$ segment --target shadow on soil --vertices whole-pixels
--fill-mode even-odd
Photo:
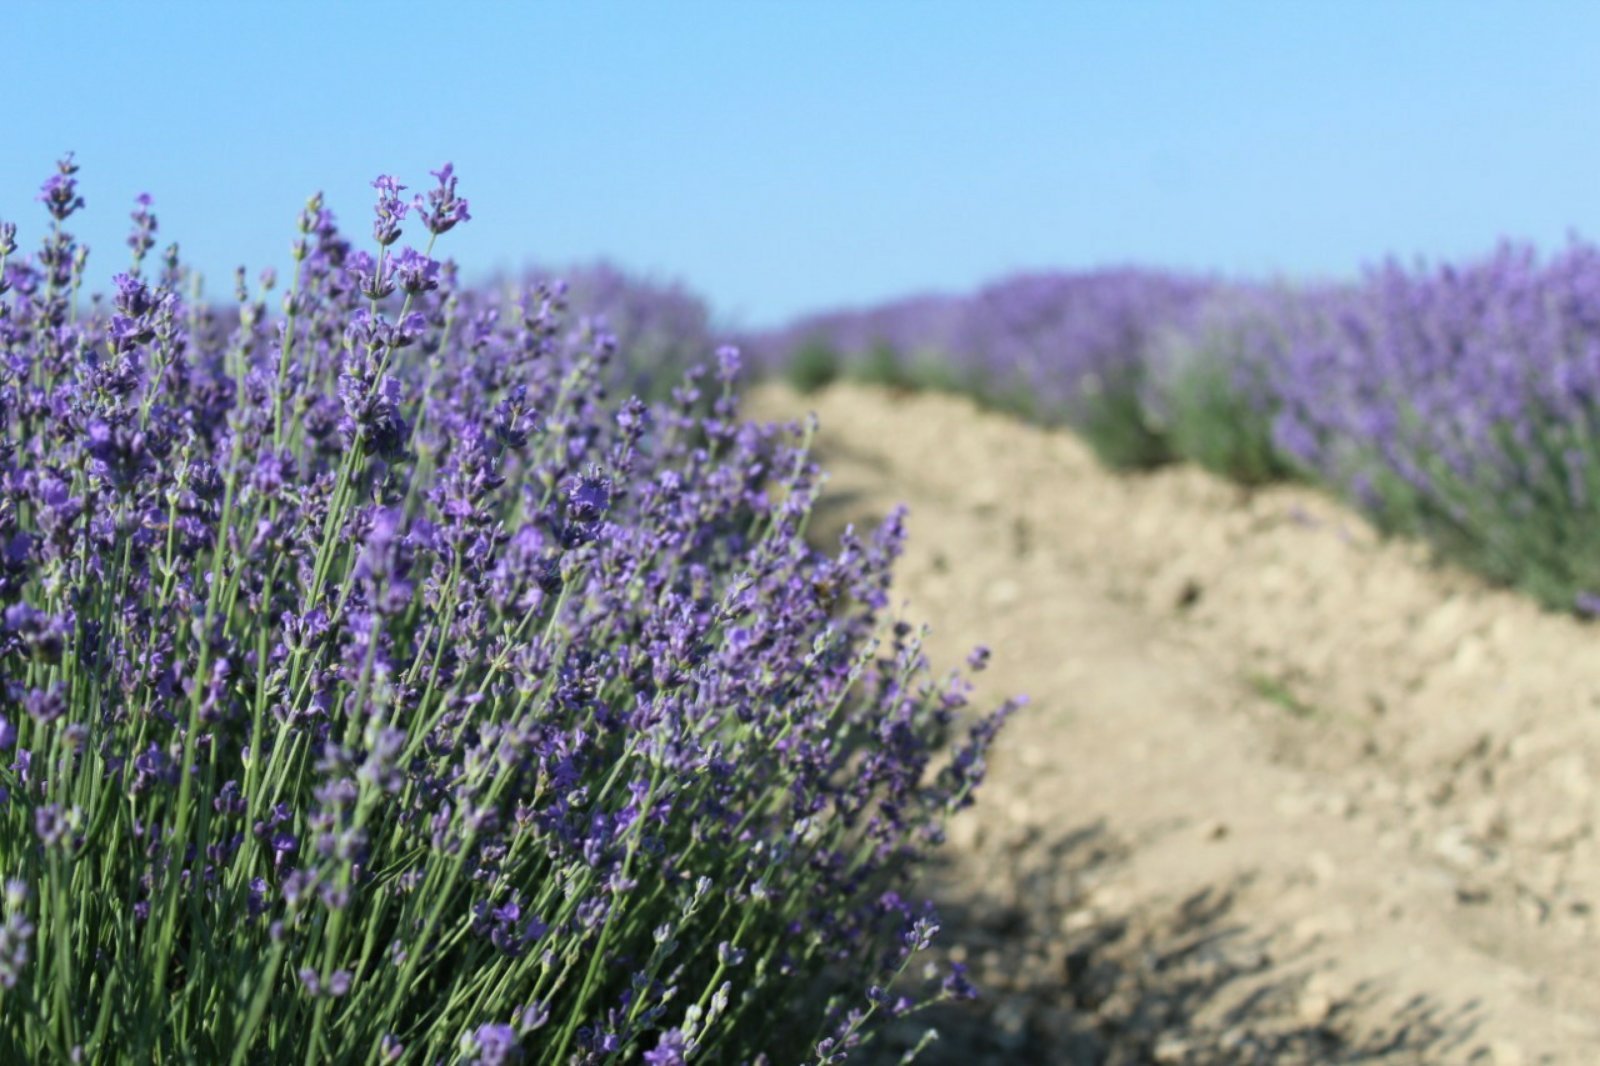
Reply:
[[[985,994],[974,1003],[943,1005],[906,1021],[860,1059],[866,1064],[895,1063],[929,1025],[941,1034],[915,1061],[932,1066],[1001,1063],[1127,1066],[1149,1063],[1212,1066],[1225,1064],[1430,1063],[1461,1052],[1474,1036],[1474,1010],[1449,1014],[1420,999],[1395,1009],[1382,1029],[1353,1031],[1347,1017],[1373,1017],[1376,989],[1361,989],[1336,1001],[1317,991],[1309,964],[1272,954],[1233,904],[1238,885],[1202,891],[1158,912],[1111,914],[1089,903],[1095,887],[1119,864],[1127,849],[1098,825],[1079,828],[1054,840],[1020,837],[979,844],[976,853],[930,871],[951,958],[965,960]]]
[[[1112,879],[1131,848],[1097,823],[1054,836],[1031,829],[1001,829],[926,870],[925,886],[939,903],[944,930],[939,939],[952,960],[965,962],[984,994],[975,1002],[939,1006],[891,1027],[850,1061],[861,1066],[896,1064],[930,1026],[940,1034],[915,1060],[925,1066],[1136,1066],[1204,1066],[1428,1063],[1464,1057],[1476,1034],[1476,1008],[1451,1013],[1422,998],[1387,1008],[1378,988],[1360,988],[1334,999],[1318,990],[1314,963],[1285,955],[1235,907],[1243,882],[1216,886],[1158,908],[1122,909],[1096,889]],[[821,494],[807,534],[814,547],[831,551],[847,523],[866,533],[884,519],[879,495],[831,486]],[[832,445],[818,449],[825,470],[849,463],[880,470],[881,460]],[[1015,551],[1026,555],[1030,531],[1017,528]],[[1382,1027],[1356,1026],[1357,1018],[1387,1017]]]

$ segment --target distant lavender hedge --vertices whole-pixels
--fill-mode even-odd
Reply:
[[[17,255],[14,223],[0,226],[0,870],[0,1062],[385,1063],[838,1062],[884,1018],[969,989],[959,971],[916,979],[905,970],[937,928],[931,912],[907,900],[906,880],[950,813],[970,802],[1000,715],[980,719],[958,751],[944,751],[966,682],[931,680],[913,633],[882,618],[900,522],[823,556],[801,538],[819,473],[790,433],[737,419],[731,349],[656,406],[605,398],[618,360],[608,333],[564,325],[560,290],[544,285],[508,295],[459,290],[433,245],[469,215],[448,165],[414,201],[382,176],[367,249],[343,237],[318,196],[303,211],[287,292],[239,277],[236,312],[220,317],[193,298],[175,246],[153,257],[157,221],[144,200],[135,213],[128,267],[105,298],[81,294],[87,254],[63,228],[83,203],[69,159],[42,189],[52,224],[34,257]]]
[[[1143,271],[1023,276],[990,286],[969,297],[922,297],[868,310],[812,317],[753,343],[766,366],[793,365],[806,382],[823,380],[819,366],[908,386],[942,384],[1039,420],[1071,424],[1115,467],[1142,468],[1183,457],[1250,484],[1292,475],[1308,477],[1344,494],[1387,529],[1426,536],[1443,554],[1560,609],[1600,611],[1600,253],[1577,242],[1546,261],[1524,246],[1506,245],[1480,262],[1408,269],[1389,262],[1356,284],[1301,288],[1213,282]]]
[[[1083,432],[1106,460],[1116,466],[1145,466],[1169,458],[1164,443],[1137,412],[1150,361],[1147,352],[1162,333],[1193,317],[1211,286],[1202,280],[1136,270],[1112,270],[1083,274],[1024,274],[987,286],[970,297],[928,297],[897,302],[879,308],[806,318],[778,333],[751,341],[762,365],[784,367],[795,354],[834,353],[840,373],[914,387],[931,384],[973,394],[983,402],[1048,423],[1065,423]]]

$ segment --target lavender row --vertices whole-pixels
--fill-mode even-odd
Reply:
[[[1308,287],[1253,285],[1135,271],[1025,276],[998,283],[970,297],[933,297],[807,319],[752,343],[763,366],[783,368],[801,387],[815,387],[843,373],[895,385],[949,387],[1040,420],[1074,426],[1113,466],[1138,468],[1186,458],[1248,483],[1304,476],[1346,495],[1387,529],[1425,536],[1445,554],[1561,609],[1600,610],[1600,316],[1600,251],[1577,242],[1545,261],[1524,247],[1506,245],[1484,259],[1461,266],[1379,266],[1355,284]]]
[[[65,228],[83,204],[70,158],[41,190],[50,225],[34,255],[18,253],[15,224],[0,225],[0,869],[0,1061],[385,1063],[841,1061],[885,1019],[970,990],[960,971],[923,973],[912,961],[938,928],[907,882],[953,812],[969,804],[1005,707],[950,744],[967,697],[963,676],[932,677],[913,630],[887,617],[890,569],[905,533],[899,517],[824,554],[803,539],[820,475],[795,427],[757,427],[737,417],[737,351],[688,372],[661,403],[611,399],[625,360],[595,319],[569,319],[561,285],[464,290],[434,244],[470,217],[448,165],[422,196],[380,176],[369,240],[346,237],[319,195],[302,212],[289,278],[238,276],[231,310],[211,309],[142,200],[111,293],[84,295],[88,253]]]

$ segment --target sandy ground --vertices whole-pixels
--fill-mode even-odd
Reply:
[[[1185,467],[1132,477],[1106,474],[1078,441],[980,412],[964,400],[838,387],[809,398],[772,388],[751,397],[752,414],[777,419],[820,414],[819,450],[831,475],[822,525],[870,521],[898,501],[911,505],[911,545],[896,587],[907,617],[928,622],[935,665],[953,665],[980,640],[996,650],[981,695],[1029,694],[1031,703],[1004,735],[981,803],[952,825],[951,858],[934,875],[953,953],[965,957],[988,992],[978,1004],[936,1014],[942,1037],[920,1061],[1077,1063],[1416,1062],[1511,1064],[1600,1062],[1600,851],[1594,828],[1600,801],[1600,630],[1431,565],[1419,546],[1383,542],[1345,508],[1306,488],[1242,489]]]

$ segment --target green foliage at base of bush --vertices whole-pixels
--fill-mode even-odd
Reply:
[[[1453,465],[1441,454],[1418,447],[1410,451],[1416,468],[1403,477],[1377,451],[1361,450],[1355,474],[1348,477],[1345,495],[1386,533],[1422,538],[1439,559],[1471,570],[1498,584],[1516,588],[1552,610],[1598,614],[1600,582],[1600,484],[1600,440],[1593,428],[1544,419],[1530,421],[1520,432],[1510,424],[1491,429],[1497,459]],[[1402,420],[1402,439],[1413,439],[1425,429],[1424,417],[1408,410]]]
[[[1164,430],[1173,452],[1181,459],[1191,461],[1214,473],[1247,485],[1257,485],[1289,477],[1292,470],[1272,442],[1271,413],[1249,397],[1236,383],[1233,369],[1223,363],[1207,359],[1196,359],[1176,374],[1170,391],[1164,397]]]
[[[864,384],[893,389],[910,390],[917,388],[917,382],[907,362],[893,346],[885,343],[877,343],[872,346],[862,358],[851,366],[849,375],[852,380]]]
[[[1136,381],[1118,383],[1101,391],[1075,413],[1069,424],[1081,434],[1100,460],[1110,468],[1123,471],[1151,469],[1171,462],[1175,456],[1169,440],[1148,418],[1139,397]]]
[[[821,340],[811,340],[800,346],[785,364],[784,372],[787,382],[800,393],[810,395],[834,383],[842,374],[843,362],[838,352],[826,342]]]

